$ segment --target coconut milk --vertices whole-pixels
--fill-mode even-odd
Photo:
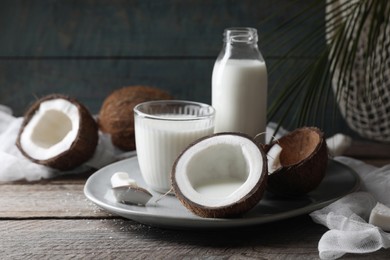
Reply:
[[[242,181],[231,179],[233,180],[224,180],[226,181],[221,180],[217,182],[206,183],[195,188],[196,191],[201,194],[206,195],[211,198],[225,198],[227,197],[239,188],[243,183]]]
[[[160,120],[135,117],[135,131],[137,150],[138,161],[142,175],[147,185],[158,192],[165,193],[171,189],[170,176],[171,170],[174,162],[181,152],[191,143],[197,139],[206,135],[213,133],[214,125],[208,120],[204,119],[183,121],[177,120],[181,117],[188,118],[188,115],[164,115],[165,120]]]
[[[231,59],[226,60],[220,60],[215,63],[212,78],[212,104],[216,111],[215,132],[224,132],[228,131],[241,132],[248,134],[253,137],[260,133],[264,133],[266,129],[267,90],[267,72],[265,63],[259,60]],[[261,140],[264,144],[264,135],[261,135]]]

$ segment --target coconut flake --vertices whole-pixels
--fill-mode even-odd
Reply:
[[[282,147],[276,143],[275,143],[268,152],[267,155],[268,173],[271,174],[277,170],[282,167],[280,160],[280,156],[282,149]]]
[[[339,133],[333,136],[326,139],[327,146],[328,146],[329,153],[333,156],[340,156],[350,147],[352,142],[352,138],[343,134]]]
[[[138,186],[135,180],[129,178],[128,173],[124,172],[117,172],[115,173],[114,173],[110,180],[111,180],[112,189],[113,188],[114,188],[126,186]]]
[[[385,205],[378,202],[374,208],[372,209],[369,220],[369,223],[378,227],[384,230],[385,231],[390,232],[390,208]]]
[[[146,190],[140,187],[136,186],[121,186],[123,187],[119,187],[113,188],[114,194],[115,197],[118,202],[128,204],[143,206],[147,204],[148,201],[152,198],[152,194],[150,193]]]
[[[115,197],[118,202],[123,203],[137,205],[144,205],[152,198],[152,194],[145,189],[137,185],[136,181],[130,178],[126,172],[115,172],[111,178],[111,183]]]

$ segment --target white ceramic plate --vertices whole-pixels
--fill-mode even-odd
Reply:
[[[326,176],[319,187],[305,196],[297,198],[287,198],[277,197],[267,193],[257,206],[240,218],[226,219],[220,219],[202,218],[195,215],[186,209],[172,194],[161,198],[161,194],[149,190],[153,195],[153,197],[146,206],[137,206],[129,205],[117,202],[113,194],[110,181],[111,177],[115,172],[122,171],[128,172],[130,177],[136,180],[139,186],[147,188],[141,175],[136,156],[132,158],[117,162],[107,166],[99,170],[89,177],[84,188],[84,192],[87,198],[99,206],[107,211],[144,224],[161,227],[181,229],[204,228],[215,228],[238,227],[267,223],[309,213],[315,210],[319,209],[352,192],[359,188],[360,182],[358,175],[350,168],[336,161],[330,160],[328,166]],[[157,198],[162,199],[156,203]]]

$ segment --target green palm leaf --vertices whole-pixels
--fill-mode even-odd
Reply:
[[[264,35],[265,43],[271,45],[276,49],[289,48],[284,55],[286,59],[297,55],[298,50],[309,51],[316,47],[318,56],[303,66],[302,70],[292,75],[287,73],[293,70],[287,70],[286,75],[280,75],[281,67],[285,66],[283,59],[275,63],[269,68],[270,77],[278,78],[270,89],[270,94],[275,97],[268,110],[268,121],[274,121],[288,128],[294,128],[306,125],[318,124],[321,128],[325,123],[325,117],[326,106],[333,105],[336,112],[336,105],[341,98],[346,97],[345,108],[347,112],[350,96],[349,89],[354,71],[354,66],[358,52],[364,52],[364,70],[360,72],[365,74],[366,83],[363,87],[361,99],[368,100],[379,97],[372,96],[374,87],[372,83],[374,78],[384,81],[385,77],[385,61],[389,58],[384,55],[377,57],[379,48],[384,49],[383,54],[390,47],[385,45],[386,39],[381,39],[380,29],[390,24],[390,1],[382,0],[364,0],[348,1],[330,0],[326,1],[312,0],[310,4],[301,11],[268,35]],[[293,30],[311,17],[325,17],[322,25],[309,32],[293,45],[289,45],[292,40],[288,38],[281,42],[277,41],[273,35],[279,35],[289,30]],[[374,75],[375,62],[373,61],[380,59],[380,75]],[[363,35],[368,35],[367,43],[364,50],[359,42]],[[335,88],[332,92],[332,83]],[[327,44],[323,44],[325,39]],[[292,114],[291,109],[295,109]],[[338,4],[337,8],[333,7]]]

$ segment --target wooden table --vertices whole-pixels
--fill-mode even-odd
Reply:
[[[318,241],[328,229],[315,223],[306,215],[282,221],[247,228],[212,231],[182,231],[162,229],[143,225],[105,212],[86,199],[83,193],[84,184],[90,173],[84,173],[80,175],[64,176],[54,179],[30,183],[26,182],[18,182],[0,185],[0,259],[184,259],[283,259],[287,258],[318,259]],[[377,165],[390,163],[390,146],[386,145],[355,142],[347,154]],[[389,259],[390,250],[382,250],[368,255],[346,255],[344,259],[374,259]]]

